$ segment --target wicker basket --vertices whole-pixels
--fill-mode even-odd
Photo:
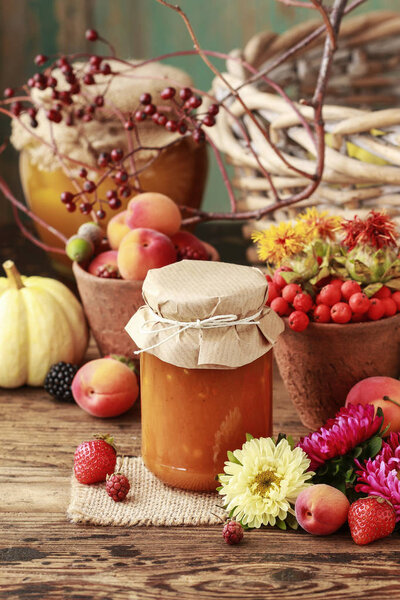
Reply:
[[[381,11],[344,20],[333,65],[323,113],[326,130],[325,166],[322,183],[311,197],[295,205],[277,210],[262,220],[244,226],[244,235],[248,238],[254,229],[263,229],[272,221],[289,220],[305,207],[314,206],[347,216],[364,213],[372,208],[385,207],[390,215],[400,218],[400,108],[396,108],[400,98],[400,13]],[[269,128],[271,138],[290,163],[310,174],[315,171],[315,150],[311,139],[295,113],[284,99],[270,92],[265,82],[243,86],[240,95],[247,105]],[[215,143],[235,169],[234,185],[238,194],[238,210],[256,210],[274,202],[268,182],[262,174],[254,157],[248,150],[240,130],[226,111],[221,111],[215,128],[209,129]],[[286,90],[292,98],[309,98],[313,92],[321,58],[324,35],[268,75]],[[228,109],[242,122],[263,166],[271,173],[274,184],[282,198],[304,188],[310,182],[286,166],[276,155],[237,101],[233,100]],[[256,68],[261,68],[319,26],[321,22],[313,20],[295,27],[280,36],[269,32],[264,32],[253,37],[242,51],[234,50],[232,56],[241,57]],[[229,60],[225,76],[235,88],[248,79],[249,74],[239,61]],[[213,92],[220,100],[226,93],[223,82],[216,77],[213,83]],[[309,107],[297,104],[297,108],[307,120],[312,120],[313,110]],[[249,260],[257,262],[254,249],[250,249]]]

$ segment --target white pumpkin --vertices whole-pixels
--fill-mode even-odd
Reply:
[[[63,284],[53,279],[38,276],[28,277],[21,277],[13,262],[9,260],[2,265],[8,277],[0,279],[0,388],[15,388],[26,384],[32,386],[42,386],[49,368],[54,364],[60,361],[78,364],[82,361],[88,342],[88,329],[82,307],[70,290]]]

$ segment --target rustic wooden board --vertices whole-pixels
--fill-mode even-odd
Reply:
[[[74,405],[61,405],[52,401],[43,390],[23,388],[15,391],[0,390],[1,436],[0,481],[0,600],[41,600],[66,599],[70,600],[202,599],[255,600],[275,597],[306,600],[323,597],[329,600],[366,598],[400,597],[400,584],[398,577],[400,550],[398,534],[363,548],[355,545],[346,531],[327,537],[313,537],[301,532],[284,532],[269,529],[249,532],[240,546],[230,547],[222,540],[220,527],[142,528],[97,527],[70,524],[64,515],[68,502],[73,452],[78,443],[97,431],[108,431],[116,437],[121,453],[136,456],[140,450],[140,417],[138,405],[122,417],[101,421],[86,414]],[[274,433],[284,430],[297,437],[305,433],[279,379],[276,375]],[[92,347],[90,356],[96,355]]]

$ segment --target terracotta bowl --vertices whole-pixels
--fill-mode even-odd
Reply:
[[[303,424],[311,429],[317,429],[329,418],[333,417],[339,408],[344,405],[347,394],[353,385],[362,379],[372,376],[384,376],[397,377],[400,370],[400,314],[395,316],[377,321],[341,325],[337,324],[323,324],[311,323],[306,330],[300,333],[292,331],[285,319],[285,330],[278,339],[274,352],[280,373]]]
[[[100,278],[90,274],[77,263],[73,263],[73,271],[79,292],[90,327],[100,352],[103,355],[114,353],[130,356],[137,348],[133,341],[124,329],[130,318],[143,303],[142,292],[142,281],[132,281],[116,279],[108,279]]]
[[[81,299],[91,330],[101,354],[105,355],[113,353],[132,357],[133,352],[138,348],[126,332],[124,328],[134,313],[143,305],[142,290],[143,281],[133,281],[117,279],[110,279],[100,278],[90,274],[77,263],[73,263],[73,271]],[[212,246],[204,242],[212,261],[216,261],[220,259],[218,251]]]

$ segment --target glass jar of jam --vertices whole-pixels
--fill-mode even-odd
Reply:
[[[142,452],[143,460],[148,469],[167,484],[178,488],[207,491],[217,488],[216,475],[221,472],[229,450],[233,451],[244,443],[247,432],[255,437],[272,435],[272,345],[283,328],[281,319],[265,305],[267,285],[264,275],[255,268],[202,261],[183,261],[157,270],[150,271],[144,283],[143,294],[147,304],[136,313],[127,326],[127,330],[142,351],[141,358]]]

